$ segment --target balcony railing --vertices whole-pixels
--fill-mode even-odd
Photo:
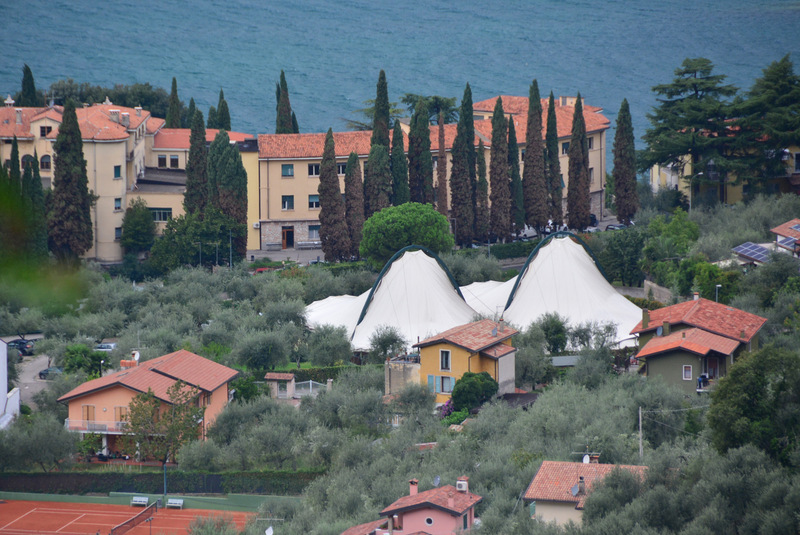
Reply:
[[[115,434],[124,433],[127,426],[127,422],[117,421],[78,420],[76,419],[67,419],[65,422],[65,428],[72,431],[78,431],[100,433],[110,433]]]

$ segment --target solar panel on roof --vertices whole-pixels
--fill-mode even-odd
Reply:
[[[786,237],[779,240],[778,239],[778,244],[781,246],[789,248],[794,248],[795,242],[796,242],[795,238],[790,237]]]
[[[800,224],[796,224],[790,227],[791,230],[800,231]]]
[[[769,258],[769,251],[764,247],[750,242],[746,242],[736,247],[732,251],[739,255],[752,260],[763,263],[767,262]]]

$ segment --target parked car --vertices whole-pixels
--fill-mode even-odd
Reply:
[[[33,355],[34,351],[34,340],[28,340],[20,338],[11,341],[7,344],[9,348],[17,349],[22,355]]]
[[[598,225],[598,220],[595,214],[590,214],[590,227],[597,227]]]
[[[606,231],[613,230],[619,230],[627,228],[627,225],[626,225],[622,223],[614,223],[606,226]]]
[[[51,379],[63,373],[63,367],[57,366],[55,367],[50,367],[43,370],[39,372],[39,379],[46,380]]]
[[[112,352],[117,347],[117,343],[99,343],[101,344],[97,344],[94,348],[95,351],[108,352]]]

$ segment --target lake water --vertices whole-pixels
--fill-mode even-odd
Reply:
[[[46,88],[55,80],[68,77],[97,84],[147,82],[169,89],[173,75],[177,78],[180,98],[187,103],[192,96],[205,114],[223,86],[231,111],[233,129],[250,133],[271,133],[275,127],[275,84],[282,68],[286,72],[292,104],[302,132],[346,129],[342,119],[374,97],[379,69],[386,70],[391,101],[408,92],[461,97],[466,81],[471,84],[475,101],[502,94],[527,95],[531,80],[537,77],[542,94],[573,95],[579,90],[589,104],[603,107],[613,123],[623,97],[630,102],[636,135],[640,137],[647,125],[646,115],[655,103],[651,86],[669,81],[684,57],[708,57],[737,86],[748,89],[765,66],[790,52],[800,72],[800,1],[733,0],[662,0],[658,2],[613,0],[514,0],[491,2],[469,0],[416,2],[379,0],[264,2],[201,0],[168,3],[161,0],[77,1],[71,0],[0,0],[3,21],[0,36],[0,89],[3,95],[20,90],[22,63],[31,65],[38,88]]]

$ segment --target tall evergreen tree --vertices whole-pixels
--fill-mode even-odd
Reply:
[[[229,151],[230,141],[228,134],[224,130],[220,130],[209,147],[208,154],[207,174],[208,186],[208,194],[206,208],[213,207],[221,211],[220,198],[220,184],[224,180],[223,176],[230,165],[230,159],[231,155]]]
[[[421,101],[412,117],[410,126],[408,158],[409,166],[409,178],[410,198],[411,202],[434,204],[433,186],[432,158],[430,150],[430,131],[427,108],[425,103]]]
[[[35,85],[34,77],[30,68],[26,63],[23,68],[22,89],[16,105],[19,107],[33,107],[40,106],[41,104]]]
[[[348,258],[352,250],[346,218],[346,211],[345,202],[342,198],[336,166],[334,137],[330,128],[326,136],[322,161],[320,165],[320,174],[318,190],[320,201],[320,211],[319,215],[320,227],[319,233],[323,252],[327,261],[338,261]]]
[[[520,158],[516,135],[516,130],[513,117],[509,119],[508,138],[508,159],[511,185],[511,216],[512,230],[516,236],[523,231],[525,226],[525,213],[523,189],[520,174]]]
[[[211,105],[209,109],[206,127],[209,129],[218,129],[218,114],[217,110],[215,106]]]
[[[21,188],[21,169],[18,145],[17,137],[14,135],[12,140],[12,144],[10,156],[9,169],[9,178],[16,188]]]
[[[546,151],[547,181],[549,205],[549,216],[555,225],[560,226],[563,220],[562,195],[562,181],[559,157],[559,147],[554,95],[551,90],[549,98],[545,141]]]
[[[194,101],[193,96],[190,100],[184,120],[182,124],[182,128],[191,128],[194,117],[195,112],[197,109],[195,101]]]
[[[438,146],[437,169],[437,184],[436,188],[437,196],[437,210],[447,218],[449,214],[448,208],[447,187],[447,159],[445,145],[444,114],[440,113],[438,121]]]
[[[33,159],[25,167],[22,178],[21,193],[25,209],[27,242],[25,248],[28,255],[39,261],[47,257],[48,252],[47,239],[47,221],[45,207],[45,200],[39,170],[38,154],[35,150]]]
[[[181,103],[178,96],[177,83],[176,79],[174,76],[172,80],[171,92],[169,98],[169,103],[166,116],[165,127],[168,128],[181,128]]]
[[[61,263],[75,263],[80,255],[87,251],[92,246],[93,234],[91,216],[91,208],[95,200],[94,195],[89,191],[85,160],[83,156],[81,134],[73,101],[69,100],[63,109],[62,120],[53,148],[55,152],[53,188],[48,216],[48,232],[50,249]]]
[[[137,197],[126,210],[122,225],[122,233],[120,244],[126,252],[136,254],[150,250],[154,243],[156,231],[156,224],[146,202],[141,197]]]
[[[196,110],[192,121],[190,137],[190,145],[188,158],[186,166],[186,187],[184,195],[184,208],[187,214],[198,214],[202,217],[208,202],[209,191],[208,182],[208,150],[206,144],[206,134],[201,110]]]
[[[393,130],[391,160],[392,184],[392,205],[397,206],[410,201],[410,195],[408,177],[408,164],[404,146],[404,141],[401,126],[399,121],[395,121]]]
[[[218,207],[224,215],[243,226],[247,224],[247,174],[242,161],[241,155],[236,145],[228,142],[226,149],[227,154],[224,160],[225,166],[221,168],[216,180],[218,192]],[[242,233],[232,237],[233,250],[239,258],[246,256],[246,233]],[[216,137],[229,138],[224,130],[220,130]]]
[[[508,160],[508,141],[507,137],[508,127],[502,104],[502,99],[498,96],[492,118],[492,136],[490,154],[489,178],[490,182],[490,233],[499,240],[505,241],[509,240],[511,229],[511,211],[510,178]]]
[[[639,207],[636,179],[636,159],[634,143],[634,136],[631,116],[628,101],[623,99],[617,118],[613,149],[614,160],[613,177],[616,196],[616,206],[617,218],[621,223],[629,224]]]
[[[570,228],[582,230],[589,226],[591,208],[589,170],[588,145],[586,133],[585,120],[583,113],[581,96],[578,92],[574,108],[571,139],[568,151],[569,162],[568,167],[568,189],[567,196],[568,224]]]
[[[390,118],[390,106],[388,96],[388,90],[385,72],[381,70],[379,75],[379,79],[377,85],[375,105],[375,112],[373,120],[373,128],[371,140],[371,145],[379,144],[385,146],[388,152],[390,144],[389,134]]]
[[[463,96],[456,133],[451,152],[451,165],[450,176],[451,214],[454,220],[455,241],[462,246],[469,245],[475,235],[475,192],[476,188],[473,184],[472,174],[475,168],[474,129],[471,90],[467,83]]]
[[[276,134],[281,134],[294,133],[294,127],[292,121],[292,111],[290,102],[289,93],[284,71],[281,69],[280,80],[278,87],[279,91],[278,98],[276,125]]]
[[[292,123],[293,133],[300,133],[299,129],[299,125],[294,111],[292,111]]]
[[[389,156],[388,151],[384,145],[376,144],[371,147],[369,156],[366,165],[364,183],[364,213],[365,219],[369,219],[373,214],[391,205],[390,201],[390,197],[392,193],[392,177],[389,164]]]
[[[231,121],[230,114],[227,102],[224,97],[222,88],[220,91],[218,104],[217,109],[217,122],[218,128],[223,129],[229,131],[231,130]]]
[[[489,205],[489,186],[487,178],[487,173],[485,155],[485,147],[482,140],[479,140],[477,155],[477,172],[476,195],[475,228],[475,239],[482,243],[488,241],[490,224],[489,217],[490,212]]]
[[[530,88],[523,173],[523,191],[525,210],[525,218],[527,225],[536,228],[538,232],[546,226],[549,214],[548,203],[548,195],[545,164],[545,149],[542,136],[542,110],[540,94],[537,80],[533,80]]]
[[[350,252],[350,256],[355,257],[359,255],[358,249],[361,241],[363,226],[365,219],[364,184],[362,180],[361,166],[356,152],[351,152],[348,159],[345,171],[345,198],[346,218],[351,247]]]

